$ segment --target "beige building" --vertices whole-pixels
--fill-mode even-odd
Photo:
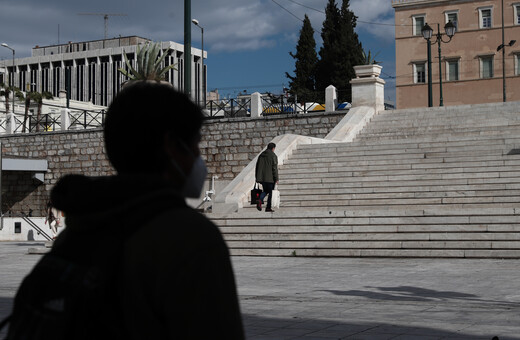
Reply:
[[[436,41],[438,23],[445,42],[450,39],[444,33],[444,25],[450,21],[456,26],[456,32],[450,43],[441,43],[442,53],[441,63],[444,106],[452,105],[497,102],[503,101],[503,68],[502,51],[496,51],[502,43],[502,9],[504,13],[506,101],[520,101],[520,0],[503,0],[503,9],[501,0],[478,0],[474,1],[462,0],[393,0],[392,5],[395,10],[396,36],[396,108],[428,107],[428,88],[427,43],[420,32],[426,23],[433,28],[432,44]],[[438,44],[433,44],[431,48],[433,90],[433,106],[440,105]],[[508,46],[512,40],[518,40],[514,45]]]

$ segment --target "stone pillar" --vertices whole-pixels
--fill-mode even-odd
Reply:
[[[383,110],[384,110],[384,89],[385,81],[379,77],[382,67],[378,65],[363,65],[359,66],[353,66],[356,73],[356,78],[351,80],[350,82],[352,86],[352,107],[366,106],[375,108],[376,113]]]
[[[64,131],[69,129],[71,123],[70,122],[70,109],[62,109],[61,114],[61,130]]]
[[[337,96],[337,92],[336,88],[332,85],[330,85],[326,88],[325,101],[325,111],[328,112],[335,112],[338,104]]]
[[[261,98],[261,94],[258,92],[256,92],[251,95],[251,118],[256,118],[260,117],[261,114],[263,109]]]

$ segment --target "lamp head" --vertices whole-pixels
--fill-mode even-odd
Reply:
[[[192,23],[198,26],[199,26],[199,21],[196,19],[192,19]]]
[[[444,27],[446,34],[450,39],[455,35],[456,27],[450,20]]]
[[[512,46],[516,43],[516,40],[511,40],[508,45],[511,47]]]
[[[433,29],[426,23],[422,29],[421,32],[424,38],[424,39],[428,40],[431,39],[431,38],[433,34]]]

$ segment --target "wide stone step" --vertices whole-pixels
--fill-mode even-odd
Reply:
[[[441,107],[435,108],[410,109],[402,110],[389,110],[383,111],[374,117],[381,119],[402,119],[403,121],[411,119],[422,119],[432,117],[438,119],[453,119],[459,117],[465,117],[469,118],[477,116],[485,116],[496,117],[513,115],[520,112],[518,105],[518,102],[512,102],[500,105],[495,104],[485,104],[474,106]]]
[[[390,143],[383,144],[379,143],[362,143],[358,142],[348,143],[305,145],[300,145],[294,153],[312,153],[329,152],[330,150],[354,152],[379,150],[384,151],[400,150],[433,149],[457,150],[459,148],[466,148],[470,151],[472,147],[483,146],[498,148],[520,145],[520,138],[505,138],[501,137],[493,138],[482,140],[441,141],[432,141],[412,140],[404,139],[400,141],[394,140]]]
[[[281,176],[285,184],[310,183],[338,183],[355,182],[412,181],[439,181],[455,179],[478,179],[517,178],[519,175],[518,170],[509,171],[493,170],[486,172],[472,168],[468,168],[463,171],[456,171],[449,169],[446,171],[437,171],[417,170],[413,172],[392,174],[392,173],[385,174],[374,172],[368,172],[361,174],[355,174],[351,172],[320,173],[312,175],[306,174],[292,174],[290,178]]]
[[[448,193],[452,192],[475,191],[499,191],[520,190],[520,183],[512,183],[506,184],[502,183],[476,184],[463,184],[441,185],[435,182],[436,185],[397,186],[361,187],[354,187],[346,185],[342,187],[336,186],[327,186],[324,184],[312,184],[292,185],[282,184],[278,185],[278,189],[282,192],[284,197],[292,195],[336,194],[342,194],[346,192],[353,194],[378,193],[405,193],[444,192]]]
[[[371,192],[369,193],[358,190],[360,192],[352,192],[348,190],[334,190],[334,192],[322,192],[310,190],[283,190],[283,197],[284,201],[320,201],[332,199],[335,200],[350,200],[381,199],[398,199],[421,198],[471,198],[480,199],[484,197],[506,197],[515,196],[520,197],[520,190],[449,190],[425,191],[413,191],[408,188],[408,191],[384,192],[375,193]]]
[[[501,259],[508,258],[515,259],[520,258],[520,250],[490,250],[486,249],[472,250],[436,250],[422,249],[418,250],[404,249],[296,249],[260,249],[256,248],[250,249],[238,248],[240,249],[230,249],[231,256],[265,256],[282,257],[286,256],[311,257],[374,257],[397,258],[488,258]]]
[[[324,188],[374,188],[389,187],[387,188],[404,187],[431,186],[464,185],[497,184],[513,185],[512,188],[520,182],[520,178],[516,177],[503,178],[499,177],[487,178],[474,178],[470,179],[466,178],[457,178],[443,179],[441,182],[438,178],[432,179],[417,179],[412,182],[407,179],[399,181],[399,180],[389,182],[386,180],[376,181],[339,181],[338,178],[312,178],[290,179],[282,179],[282,184],[278,187],[282,188],[296,188],[308,185],[313,187]]]
[[[495,129],[497,130],[479,131],[463,131],[456,133],[453,131],[444,130],[428,133],[421,131],[400,131],[381,133],[361,133],[355,137],[355,141],[362,141],[368,139],[375,141],[381,141],[391,139],[398,139],[417,138],[420,136],[425,141],[431,140],[430,141],[446,139],[459,139],[464,138],[468,139],[477,138],[481,136],[499,137],[504,133],[503,129]],[[505,131],[509,133],[519,129],[511,129],[511,131]]]
[[[480,145],[449,147],[442,146],[429,148],[387,148],[362,150],[358,150],[339,147],[323,147],[312,150],[312,152],[304,150],[296,150],[291,157],[292,160],[305,159],[340,157],[378,157],[391,158],[399,156],[407,158],[407,155],[414,155],[409,157],[420,158],[434,157],[459,156],[466,156],[471,155],[475,156],[482,155],[507,155],[512,149],[517,147],[517,144],[512,145],[496,144],[494,145]]]
[[[346,162],[339,160],[330,160],[319,162],[311,160],[306,161],[302,159],[298,162],[289,162],[280,167],[279,171],[285,173],[293,173],[316,172],[316,169],[327,169],[327,172],[345,171],[350,172],[381,171],[402,171],[427,169],[431,170],[438,169],[454,169],[477,168],[500,168],[507,169],[520,166],[520,157],[510,157],[498,156],[491,160],[484,160],[474,157],[463,159],[456,157],[445,159],[443,158],[413,159],[405,163],[401,161],[391,160],[385,163],[381,160],[376,164],[375,160],[372,164],[351,162]]]
[[[452,163],[471,164],[474,162],[486,162],[497,165],[516,165],[520,159],[520,155],[505,155],[494,153],[489,154],[469,155],[461,156],[429,157],[429,155],[423,154],[413,154],[414,156],[407,158],[407,162],[403,162],[403,158],[396,159],[392,157],[380,157],[368,159],[357,157],[344,156],[336,157],[294,158],[288,160],[280,167],[285,169],[296,168],[300,168],[306,166],[327,165],[332,166],[359,167],[407,166],[407,164],[426,167],[430,165],[435,166],[440,163]]]
[[[319,173],[322,177],[335,177],[331,175],[339,177],[349,176],[356,177],[379,176],[386,175],[390,176],[405,175],[436,174],[449,174],[478,172],[482,173],[495,172],[501,173],[504,172],[515,172],[520,170],[520,164],[503,165],[499,164],[474,162],[475,164],[459,164],[440,163],[432,167],[411,164],[409,165],[403,165],[389,166],[386,168],[382,166],[377,167],[369,166],[349,167],[333,166],[329,167],[313,166],[307,166],[292,168],[281,167],[279,171],[280,177],[288,177],[297,178],[301,175],[307,174],[312,176]]]
[[[448,134],[444,136],[414,136],[401,139],[391,139],[385,140],[385,144],[380,141],[385,139],[379,137],[374,140],[367,139],[361,140],[356,140],[351,143],[340,143],[337,145],[342,145],[354,147],[363,146],[385,147],[389,147],[394,144],[402,145],[403,144],[418,144],[420,148],[424,146],[447,145],[451,145],[455,146],[460,145],[468,145],[475,144],[479,145],[486,144],[493,144],[499,141],[505,144],[518,143],[518,131],[512,131],[499,135],[493,135],[489,136],[485,135],[473,136],[455,136]],[[301,148],[311,148],[318,145],[302,145]]]

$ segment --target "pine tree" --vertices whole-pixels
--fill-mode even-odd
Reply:
[[[326,9],[326,17],[324,22],[322,31],[323,45],[319,53],[321,58],[318,64],[316,77],[317,83],[317,91],[324,93],[326,86],[333,85],[338,89],[338,96],[340,101],[351,101],[351,89],[350,80],[355,77],[353,66],[358,65],[362,63],[362,47],[354,30],[356,26],[357,18],[349,8],[349,0],[343,0],[341,10],[337,7],[335,0],[329,0]]]
[[[315,83],[316,65],[318,61],[316,50],[316,43],[314,37],[314,30],[307,15],[305,16],[296,49],[296,55],[289,51],[290,56],[295,59],[295,69],[294,71],[295,77],[286,72],[286,77],[290,79],[290,92],[297,96],[299,102],[307,102],[316,100],[316,85]]]

